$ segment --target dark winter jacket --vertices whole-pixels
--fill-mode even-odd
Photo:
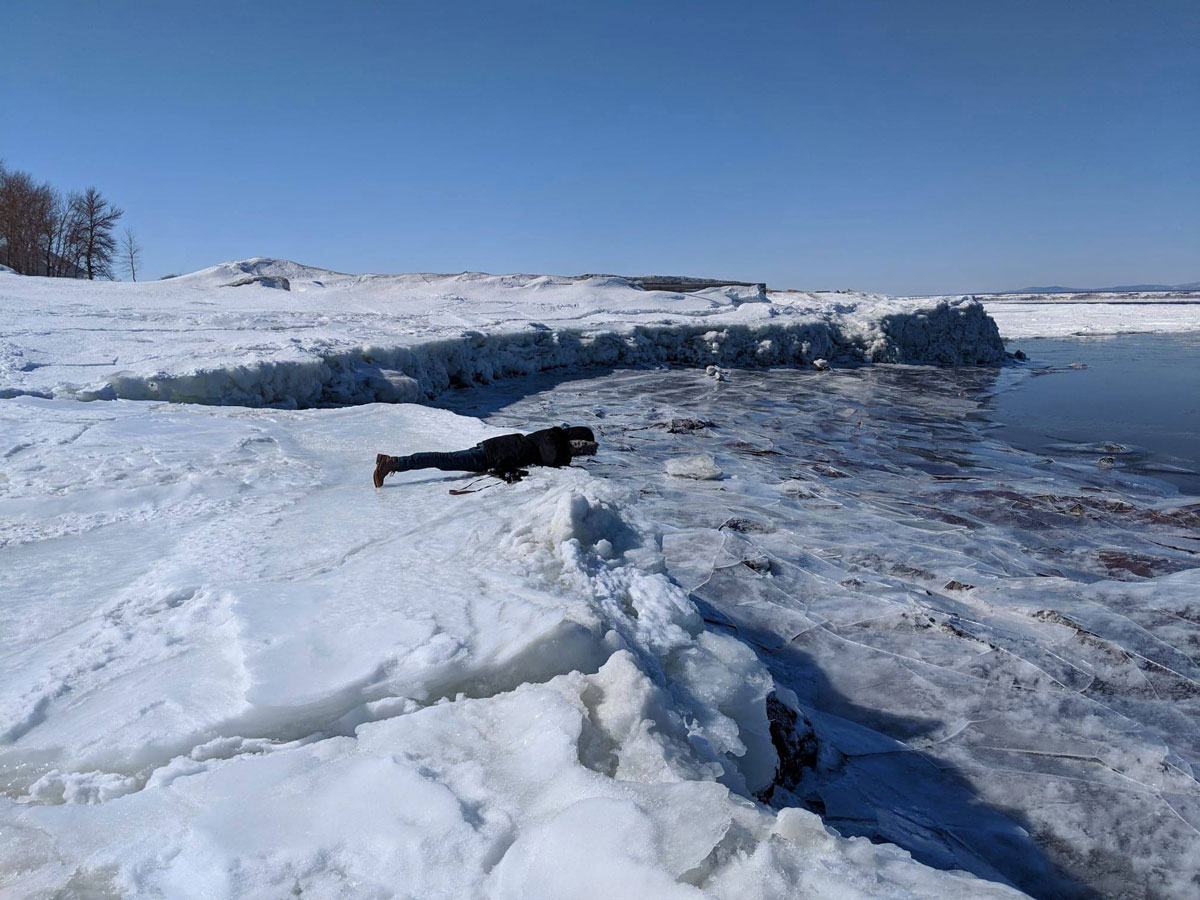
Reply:
[[[542,465],[555,467],[567,465],[571,459],[569,440],[564,429],[550,428],[528,434],[509,434],[485,440],[480,444],[487,455],[489,468],[502,471]]]
[[[547,466],[558,467],[567,465],[571,462],[570,440],[594,440],[591,430],[584,427],[574,427],[568,428],[554,427],[527,434],[509,434],[485,440],[480,445],[486,453],[489,469],[507,471],[532,466]]]

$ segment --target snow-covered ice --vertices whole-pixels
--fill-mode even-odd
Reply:
[[[630,488],[570,468],[464,498],[449,498],[443,473],[406,473],[375,492],[363,463],[379,447],[403,451],[468,443],[495,432],[474,419],[409,404],[290,412],[119,401],[101,404],[18,397],[3,404],[1,713],[0,890],[26,896],[63,890],[145,896],[410,896],[587,897],[782,896],[801,889],[836,896],[1007,896],[1007,889],[923,866],[895,847],[836,837],[808,810],[773,811],[752,799],[771,783],[777,765],[764,700],[775,689],[769,672],[746,643],[707,629],[686,592],[668,578],[656,535],[637,515]]]
[[[1051,294],[1016,294],[984,295],[979,298],[1005,338],[1060,337],[1079,335],[1104,335],[1134,333],[1176,333],[1200,331],[1200,292],[1175,291],[1171,292],[1132,292],[1110,293],[1098,292]]]
[[[940,897],[1186,895],[1200,850],[1195,591],[1200,513],[1192,500],[1127,472],[1026,455],[989,438],[980,407],[1018,371],[846,366],[851,362],[997,362],[1000,336],[979,303],[721,289],[686,295],[641,291],[622,279],[515,276],[350,276],[258,259],[148,285],[89,284],[0,274],[0,539],[0,894],[17,896],[318,897]],[[596,428],[603,449],[582,465],[451,498],[471,478],[411,471],[370,487],[373,453],[462,448],[490,435],[570,420]],[[647,363],[686,363],[684,371],[578,372]]]

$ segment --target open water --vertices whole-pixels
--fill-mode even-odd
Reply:
[[[1004,428],[995,435],[1015,445],[1039,453],[1085,461],[1112,455],[1116,468],[1166,479],[1188,494],[1200,493],[1200,333],[1169,335],[1129,335],[1067,339],[1035,339],[1015,343],[1030,357],[1017,380],[1008,372],[1004,389],[987,405],[986,414]]]

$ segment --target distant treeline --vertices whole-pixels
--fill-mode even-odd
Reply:
[[[131,229],[126,228],[123,235],[117,236],[114,230],[124,211],[104,199],[96,188],[64,194],[47,182],[37,183],[29,173],[7,169],[0,161],[0,263],[24,275],[97,279],[114,279],[114,266],[118,266],[135,281],[140,261],[141,250]]]

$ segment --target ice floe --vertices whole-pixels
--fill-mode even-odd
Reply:
[[[1200,291],[1159,292],[1086,292],[1049,294],[992,294],[979,296],[987,311],[996,321],[1004,338],[1009,339],[1138,333],[1176,333],[1200,331]]]

